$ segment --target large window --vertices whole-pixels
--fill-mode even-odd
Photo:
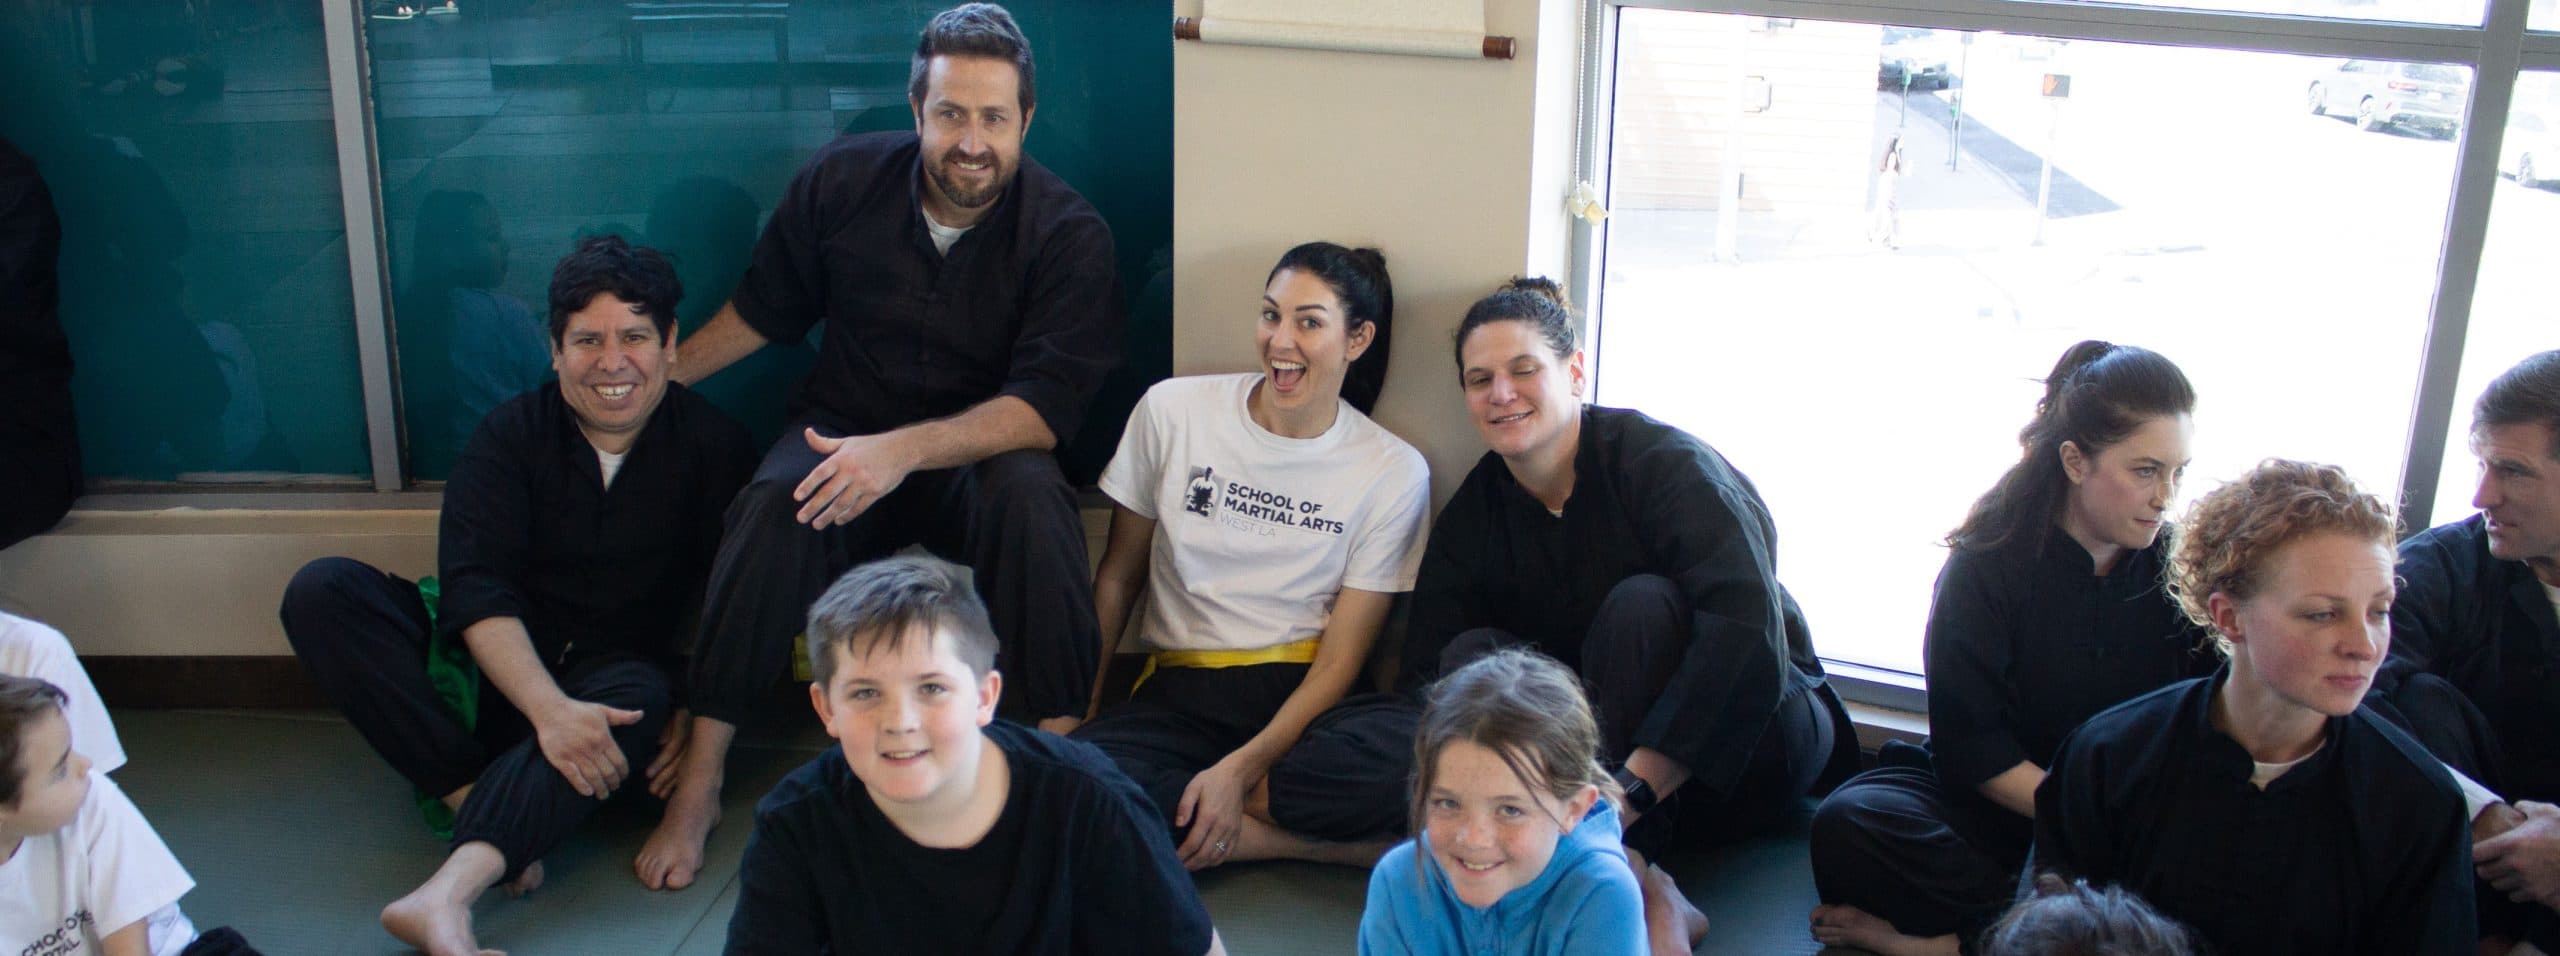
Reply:
[[[2526,356],[2560,346],[2560,325],[2554,322],[2554,301],[2545,279],[2553,249],[2560,249],[2560,73],[2528,72],[2520,77],[2504,133],[2499,164],[2501,179],[2497,187],[2452,411],[2450,434],[2433,509],[2438,522],[2467,514],[2477,485],[2477,463],[2467,449],[2471,403],[2491,379]]]
[[[2418,427],[2445,428],[2443,408],[2418,408],[2425,345],[2438,322],[2447,237],[2464,235],[2455,200],[2467,139],[2462,133],[2484,53],[2441,40],[2483,41],[2481,3],[2238,4],[2249,13],[2451,24],[2469,32],[2184,12],[2147,15],[1991,0],[1940,5],[1942,20],[1854,23],[1791,16],[1783,0],[1738,13],[1613,7],[1597,129],[1611,215],[1592,248],[1599,400],[1648,410],[1707,439],[1756,480],[1779,525],[1780,574],[1803,603],[1824,656],[1891,671],[1920,672],[1921,636],[1945,535],[2010,463],[2047,371],[2069,343],[2092,338],[2151,347],[2181,364],[2199,391],[2194,459],[2180,505],[2269,455],[2339,463],[2375,490],[2398,490]],[[2545,219],[2560,196],[2501,180],[2461,368],[2463,405],[2496,370],[2555,340],[2536,305],[2532,259],[2560,235]],[[2545,75],[2526,74],[2507,133],[2511,171],[2551,107]],[[2457,428],[2443,489],[2411,513],[2459,517],[2471,479]],[[2403,35],[2428,56],[2375,56],[2373,40]],[[2560,145],[2538,160],[2560,180]]]

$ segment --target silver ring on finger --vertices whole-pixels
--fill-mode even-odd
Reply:
[[[1228,841],[1222,840],[1213,843],[1213,849],[1221,853],[1227,852],[1230,845]]]

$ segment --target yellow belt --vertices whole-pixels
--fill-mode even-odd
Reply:
[[[1142,685],[1159,668],[1194,668],[1215,669],[1278,663],[1312,664],[1316,659],[1321,638],[1310,638],[1300,641],[1270,647],[1244,650],[1179,650],[1152,652],[1131,690]]]

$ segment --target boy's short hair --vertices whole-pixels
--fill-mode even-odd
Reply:
[[[813,679],[822,688],[830,686],[836,663],[835,648],[842,647],[848,655],[858,656],[879,650],[896,651],[911,634],[948,634],[953,652],[980,678],[993,669],[998,643],[986,611],[966,569],[947,561],[926,556],[898,556],[867,563],[847,571],[810,607],[804,636]]]
[[[67,704],[67,697],[61,689],[46,681],[31,677],[0,674],[0,806],[14,805],[20,797],[24,778],[20,763],[26,731],[47,711],[58,712]]]

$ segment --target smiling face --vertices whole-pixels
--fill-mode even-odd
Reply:
[[[1490,907],[1508,893],[1535,880],[1550,862],[1562,837],[1577,827],[1598,797],[1597,789],[1587,787],[1571,801],[1557,800],[1543,786],[1532,788],[1498,753],[1468,740],[1452,740],[1440,750],[1425,799],[1425,842],[1462,902],[1475,907]]]
[[[1292,437],[1312,437],[1330,425],[1350,365],[1366,351],[1376,326],[1363,322],[1355,332],[1337,294],[1321,277],[1297,270],[1282,270],[1273,276],[1263,295],[1257,327],[1257,344],[1265,379],[1254,391],[1255,419],[1267,428]]]
[[[13,803],[0,807],[0,839],[19,839],[55,832],[73,821],[89,790],[89,759],[73,751],[69,723],[58,706],[22,725],[18,764],[12,771],[19,775],[19,796]]]
[[[927,65],[927,86],[921,99],[911,100],[920,142],[920,161],[926,175],[925,210],[946,227],[973,225],[1013,181],[1032,114],[1019,106],[1019,73],[1010,61],[984,57],[944,55],[933,58]]]
[[[2560,463],[2553,460],[2550,429],[2538,423],[2478,427],[2472,436],[2472,450],[2480,462],[2481,475],[2472,503],[2487,516],[2490,553],[2497,558],[2530,562],[2547,582],[2560,577]]]
[[[1583,353],[1578,350],[1567,356],[1559,356],[1540,338],[1533,323],[1521,320],[1496,320],[1470,330],[1460,349],[1461,380],[1471,415],[1487,447],[1505,459],[1531,458],[1561,450],[1557,446],[1578,421],[1585,378]]]
[[[994,670],[978,676],[954,651],[952,637],[938,633],[909,635],[891,648],[886,640],[840,642],[830,646],[837,659],[827,686],[811,685],[812,703],[829,733],[839,744],[854,774],[880,805],[947,807],[964,804],[976,777],[985,740],[981,729],[993,720],[1001,679]]]
[[[2173,500],[2188,462],[2192,431],[2191,417],[2183,414],[2147,419],[2123,440],[2102,449],[2093,457],[2066,441],[2060,452],[2071,488],[2067,491],[2062,522],[2065,531],[2108,567],[2117,553],[2149,547],[2159,534],[2167,505]]]
[[[2266,556],[2257,593],[2244,601],[2216,592],[2207,602],[2216,630],[2232,643],[2233,684],[2255,681],[2282,703],[2330,717],[2346,715],[2359,705],[2390,643],[2389,611],[2395,594],[2393,550],[2385,543],[2339,532],[2320,532],[2292,541]]]
[[[610,454],[626,453],[664,395],[676,353],[675,345],[662,337],[651,317],[611,293],[599,293],[583,308],[569,316],[553,346],[553,366],[564,397],[591,444]]]

